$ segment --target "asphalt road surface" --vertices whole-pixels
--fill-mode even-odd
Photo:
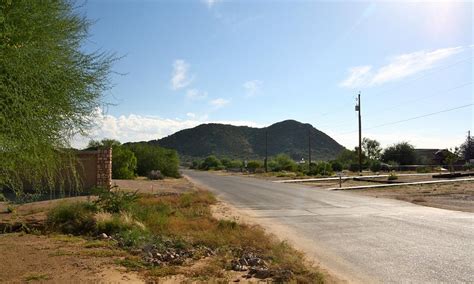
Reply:
[[[261,225],[289,240],[310,257],[317,260],[321,266],[327,268],[341,278],[353,282],[440,283],[474,283],[474,214],[420,206],[401,201],[362,196],[349,192],[322,190],[298,184],[280,184],[248,177],[226,176],[203,172],[185,171],[186,175],[196,182],[216,193],[218,197],[239,209],[252,214]]]

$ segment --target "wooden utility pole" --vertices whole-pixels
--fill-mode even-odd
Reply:
[[[310,170],[311,162],[311,127],[309,127],[308,132],[308,152],[309,156],[307,157],[309,157],[308,162],[309,168]]]
[[[362,136],[361,117],[361,96],[359,91],[357,102],[355,109],[358,113],[358,117],[359,135],[359,145],[358,150],[359,168],[359,172],[362,173],[362,148],[361,150],[362,142]]]
[[[264,162],[265,172],[268,172],[268,128],[265,132],[265,158]]]
[[[471,155],[471,139],[470,130],[468,131],[467,144],[467,149],[466,153],[467,155],[467,159],[466,159],[468,163],[470,163]]]

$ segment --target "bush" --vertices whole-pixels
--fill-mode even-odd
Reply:
[[[250,161],[249,161],[247,165],[247,169],[252,170],[250,171],[254,171],[259,168],[263,168],[263,162],[258,160],[252,160]]]
[[[112,150],[112,177],[115,179],[131,179],[135,178],[135,172],[137,168],[137,159],[132,151],[122,146],[115,146]]]
[[[179,160],[177,152],[175,150],[167,149],[160,147],[156,145],[152,145],[144,143],[135,143],[133,144],[126,145],[135,155],[137,159],[137,174],[141,176],[147,176],[150,171],[155,170],[159,170],[164,176],[173,177],[177,178],[180,177],[179,170]]]
[[[77,202],[75,203],[64,203],[57,206],[48,212],[46,224],[48,228],[58,231],[65,234],[82,235],[89,235],[95,233],[96,229],[94,215],[97,211],[97,207],[95,204],[88,202]]]
[[[154,170],[150,171],[147,177],[149,178],[147,179],[154,180],[160,180],[164,179],[164,177],[161,172],[162,171],[157,170]]]
[[[391,173],[388,177],[389,182],[390,181],[399,179],[398,178],[398,177],[395,173]]]
[[[200,168],[200,169],[205,170],[211,170],[222,169],[222,165],[219,159],[218,159],[213,155],[206,157],[204,161],[201,163]]]
[[[379,172],[382,168],[382,164],[378,161],[372,161],[370,164],[370,170],[373,172]]]
[[[432,171],[432,168],[430,167],[417,167],[416,170],[417,173],[428,173]]]
[[[343,164],[338,161],[333,161],[331,162],[331,166],[333,170],[333,171],[340,172],[343,170]]]
[[[269,162],[269,165],[272,171],[291,171],[293,172],[297,170],[297,166],[296,162],[287,155],[285,154],[278,154],[274,159]]]
[[[330,163],[322,161],[321,162],[313,163],[311,163],[309,172],[307,173],[310,175],[320,175],[325,176],[332,175],[333,171],[333,170]]]
[[[130,210],[133,204],[139,197],[136,192],[127,192],[120,190],[115,190],[98,190],[98,199],[94,203],[100,208],[106,212],[113,213],[117,213]]]
[[[358,172],[359,170],[359,164],[355,163],[351,163],[349,167],[349,170],[352,172]]]

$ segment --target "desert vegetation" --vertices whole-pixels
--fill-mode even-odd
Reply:
[[[276,174],[278,176],[293,176],[330,176],[337,172],[346,171],[359,172],[359,162],[358,151],[357,147],[353,150],[344,149],[333,160],[312,162],[309,167],[306,161],[297,162],[288,155],[284,154],[279,154],[269,158],[267,166],[268,172]],[[378,141],[368,138],[364,138],[362,144],[362,169],[365,171],[369,170],[374,173],[385,171],[397,170],[407,165],[413,165],[422,162],[413,145],[406,142],[398,142],[383,149]],[[212,155],[202,159],[194,159],[190,165],[190,169],[207,170],[247,171],[253,173],[265,173],[265,161],[256,159],[247,161],[239,160],[234,160],[227,158],[220,158]],[[446,165],[452,168],[454,163],[460,160],[468,153],[467,142],[460,147],[453,150],[441,150],[435,158],[439,166],[434,165],[418,166],[413,169],[420,173],[425,173],[440,169],[440,165]],[[463,169],[470,169],[470,165],[466,162]]]
[[[180,176],[178,169],[179,165],[179,158],[177,152],[173,150],[163,148],[156,145],[151,145],[144,143],[122,144],[119,141],[111,139],[104,139],[100,141],[90,141],[86,150],[95,150],[101,148],[112,148],[112,178],[117,179],[132,179],[138,176],[144,176],[153,179],[161,179],[165,177],[172,177],[176,178]]]
[[[304,263],[303,256],[286,243],[266,234],[260,227],[243,224],[228,220],[218,220],[212,216],[210,206],[216,203],[215,197],[207,191],[195,191],[184,193],[157,195],[141,194],[114,189],[112,191],[102,190],[97,192],[98,198],[94,201],[88,201],[60,204],[48,211],[46,223],[46,231],[85,237],[103,247],[105,241],[111,250],[119,249],[127,251],[130,255],[118,261],[119,264],[140,272],[152,279],[177,274],[185,275],[190,278],[205,279],[227,278],[226,271],[237,271],[247,278],[273,279],[275,281],[296,281],[302,283],[317,283],[323,281],[323,276],[316,270]],[[202,263],[198,271],[191,268],[198,263]]]

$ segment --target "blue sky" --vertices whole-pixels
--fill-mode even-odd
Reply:
[[[294,119],[312,124],[350,149],[357,144],[357,117],[354,109],[355,97],[360,90],[362,95],[363,136],[378,139],[384,146],[400,141],[409,141],[417,147],[443,148],[460,145],[473,125],[473,106],[465,106],[473,103],[473,4],[469,2],[417,3],[405,1],[392,2],[250,1],[97,1],[89,0],[81,10],[88,18],[96,21],[90,31],[92,37],[84,44],[87,50],[108,50],[124,57],[114,65],[113,71],[124,74],[112,76],[114,87],[105,94],[105,101],[114,104],[97,111],[97,125],[89,138],[114,138],[123,142],[156,139],[202,123],[220,122],[238,125],[265,126],[286,119]],[[462,106],[466,107],[401,123],[386,124]],[[87,138],[75,143],[84,143]]]

